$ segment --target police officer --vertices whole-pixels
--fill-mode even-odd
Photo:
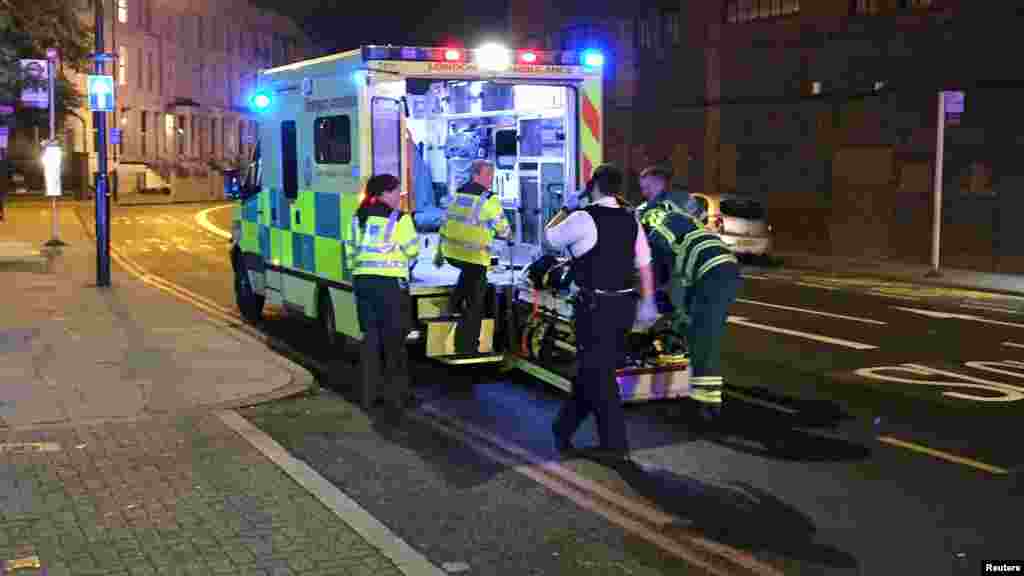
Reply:
[[[691,398],[697,402],[705,419],[712,420],[721,413],[723,382],[720,371],[721,344],[730,305],[735,301],[740,283],[740,272],[736,257],[727,245],[692,216],[666,197],[666,188],[671,179],[671,171],[656,166],[645,169],[641,174],[641,189],[646,200],[638,210],[640,221],[647,234],[656,264],[658,286],[669,284],[676,312],[672,325],[685,330],[691,365]]]
[[[600,440],[599,454],[616,458],[625,457],[628,451],[624,416],[615,373],[624,356],[626,336],[638,315],[634,290],[635,269],[640,271],[642,300],[639,317],[641,322],[653,322],[656,315],[650,249],[636,217],[616,200],[623,182],[622,172],[610,165],[602,165],[597,168],[582,195],[569,194],[563,208],[547,226],[545,236],[547,243],[557,249],[567,249],[572,257],[575,282],[579,289],[574,306],[577,372],[571,398],[564,402],[552,427],[556,447],[561,451],[571,450],[571,436],[591,411],[595,414]],[[577,210],[581,195],[591,201],[585,208]]]
[[[460,270],[460,276],[451,296],[450,309],[462,313],[456,328],[455,341],[456,354],[477,354],[479,350],[479,338],[487,288],[487,271],[491,263],[490,247],[495,237],[509,238],[510,226],[499,199],[490,192],[494,175],[494,165],[486,160],[474,160],[471,165],[471,180],[459,188],[447,210],[440,232],[440,246],[435,258],[435,265],[439,266],[446,260]]]
[[[376,399],[376,382],[389,382],[389,400],[397,408],[404,408],[410,400],[406,338],[409,331],[407,311],[409,267],[419,253],[419,244],[412,218],[399,210],[400,200],[399,180],[389,173],[370,177],[366,187],[366,193],[353,221],[348,264],[352,272],[360,328],[364,335],[361,359],[363,385],[362,404],[370,408]]]

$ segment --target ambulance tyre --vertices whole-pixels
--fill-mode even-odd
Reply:
[[[337,331],[336,324],[335,311],[330,299],[327,287],[320,288],[318,299],[318,315],[324,334],[324,342],[328,350],[334,350],[340,345],[340,336]]]
[[[261,320],[265,299],[263,295],[256,294],[253,289],[247,270],[242,262],[236,256],[234,269],[235,277],[235,287],[236,303],[242,317],[249,322],[255,322]]]

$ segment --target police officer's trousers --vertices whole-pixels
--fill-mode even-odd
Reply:
[[[730,262],[714,267],[706,273],[690,288],[691,293],[687,299],[689,322],[687,333],[691,371],[691,398],[700,403],[713,406],[721,406],[723,381],[720,370],[721,346],[730,307],[735,301],[740,284],[740,266]]]
[[[455,312],[461,312],[461,317],[457,323],[454,341],[457,354],[477,354],[479,350],[479,339],[484,311],[487,288],[487,266],[450,259],[449,263],[460,269],[461,273],[450,299],[451,309]]]
[[[397,278],[379,276],[359,275],[354,277],[354,285],[360,329],[364,334],[360,361],[362,386],[360,397],[363,407],[371,407],[378,396],[383,396],[396,405],[403,405],[409,394],[409,370],[406,343],[409,327],[408,291]],[[378,395],[378,387],[384,389]]]
[[[625,452],[628,448],[623,409],[616,377],[616,370],[624,356],[627,334],[635,319],[636,301],[632,294],[620,295],[594,293],[581,291],[575,304],[575,320],[577,373],[571,397],[564,401],[554,424],[553,431],[558,439],[570,439],[587,416],[592,412],[595,416],[601,447],[608,450]]]

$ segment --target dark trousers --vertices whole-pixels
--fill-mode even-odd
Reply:
[[[378,396],[378,385],[383,384],[385,392],[381,395],[396,403],[404,402],[409,392],[409,371],[406,341],[409,330],[409,318],[408,293],[397,278],[360,275],[353,278],[360,328],[363,333],[362,351],[360,360],[362,385],[361,398],[364,407],[371,407]]]
[[[592,412],[595,416],[601,447],[608,450],[623,451],[628,450],[623,409],[616,377],[616,370],[625,353],[626,336],[635,319],[636,299],[630,295],[608,295],[580,292],[575,305],[576,356],[577,372],[571,397],[563,402],[554,425],[554,433],[560,438],[571,438],[585,418]]]
[[[729,309],[736,299],[741,282],[739,265],[727,262],[710,270],[690,289],[689,306],[690,321],[687,333],[692,373],[692,377],[720,376],[721,344],[724,335]]]
[[[479,339],[484,311],[485,301],[487,290],[487,268],[481,265],[450,259],[449,263],[460,269],[460,275],[450,299],[450,307],[453,312],[461,312],[461,317],[457,324],[455,335],[455,346],[457,354],[479,354]]]

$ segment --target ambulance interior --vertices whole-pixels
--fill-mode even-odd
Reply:
[[[496,164],[493,193],[499,197],[512,228],[512,245],[495,240],[492,254],[496,258],[494,274],[508,276],[511,271],[526,265],[542,252],[542,226],[560,209],[567,186],[575,181],[576,137],[574,121],[575,89],[569,86],[497,81],[408,79],[375,83],[372,103],[374,172],[400,173],[408,193],[407,209],[413,212],[419,233],[424,237],[420,260],[413,272],[413,282],[437,285],[454,284],[458,271],[449,265],[437,270],[432,263],[442,216],[457,189],[470,179],[470,166],[473,159],[484,158]],[[386,136],[400,131],[400,114],[405,114],[405,138],[392,140]],[[404,160],[398,153],[402,145],[407,146]]]

